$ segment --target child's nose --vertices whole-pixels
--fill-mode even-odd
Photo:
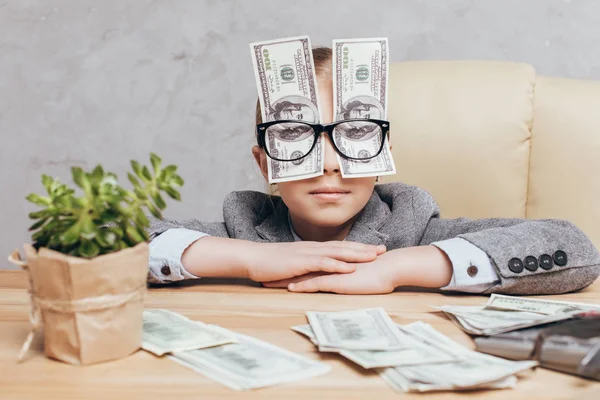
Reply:
[[[330,139],[328,135],[324,134],[325,142],[324,150],[325,154],[324,161],[324,174],[331,173],[335,174],[340,172],[340,168],[337,157],[336,152]]]

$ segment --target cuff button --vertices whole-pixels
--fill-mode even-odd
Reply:
[[[161,269],[161,273],[164,275],[170,275],[171,273],[171,271],[169,267],[167,266],[163,266]]]
[[[559,250],[555,252],[553,256],[554,262],[557,266],[565,266],[567,263],[567,256],[565,252],[560,250]]]
[[[524,265],[523,267],[523,262],[518,258],[512,258],[508,263],[508,268],[514,273],[520,273],[523,271]]]
[[[536,257],[531,256],[527,256],[524,261],[524,267],[529,271],[533,272],[537,270],[538,268],[538,261]]]
[[[469,266],[467,269],[467,273],[470,277],[474,277],[476,276],[478,272],[478,268],[475,266]]]
[[[551,256],[547,254],[544,254],[539,257],[539,265],[542,269],[547,270],[549,270],[553,268],[554,264],[553,260]]]

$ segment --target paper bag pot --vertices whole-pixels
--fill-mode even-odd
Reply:
[[[26,263],[20,262],[21,267],[29,273],[33,316],[37,315],[43,325],[44,339],[44,351],[46,356],[72,364],[92,364],[126,357],[141,347],[142,331],[143,299],[145,294],[148,263],[148,243],[141,243],[134,247],[89,259],[73,257],[45,248],[37,250],[29,245],[25,245]]]

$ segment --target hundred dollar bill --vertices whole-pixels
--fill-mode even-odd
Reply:
[[[333,41],[333,67],[334,121],[353,119],[372,119],[387,120],[387,102],[389,59],[388,42],[387,38],[371,38],[369,39],[346,39]],[[372,131],[359,126],[354,126],[345,124],[339,126],[334,132],[334,139],[338,147],[342,149],[345,154],[355,157],[375,154],[381,146],[381,135],[373,135]],[[381,153],[376,157],[366,161],[352,160],[337,155],[343,178],[391,175],[396,173],[395,165],[389,146],[388,140],[384,138],[386,143]],[[346,135],[343,130],[353,130]]]
[[[561,313],[574,313],[595,310],[600,310],[600,305],[581,303],[547,300],[526,298],[492,294],[486,305],[486,309],[499,309],[506,310],[521,311],[549,315],[553,315]]]
[[[434,308],[443,311],[447,317],[467,333],[475,335],[491,335],[528,327],[549,323],[570,318],[572,314],[565,313],[552,315],[545,315],[537,313],[495,309],[488,309],[487,306],[443,306]]]
[[[311,123],[319,123],[321,119],[317,81],[309,36],[301,36],[254,43],[250,45],[263,122],[282,120],[299,120]],[[274,183],[311,178],[323,174],[324,153],[323,148],[323,136],[321,135],[311,153],[307,156],[296,161],[278,161],[268,158],[268,175],[270,183]],[[313,146],[314,135],[301,135],[304,139],[298,140],[294,127],[282,130],[273,130],[273,134],[265,134],[265,140],[269,148],[283,159],[288,158],[293,159],[305,154]]]
[[[359,310],[338,312],[306,312],[310,325],[319,344],[331,348],[361,350],[396,350],[408,347],[408,343],[402,342],[404,338],[383,308],[372,308]]]
[[[407,392],[421,392],[444,391],[465,389],[469,390],[478,389],[502,389],[515,388],[518,379],[514,376],[510,376],[499,380],[465,388],[459,388],[450,384],[431,383],[415,382],[405,377],[394,368],[386,368],[379,371],[380,375],[386,383],[398,392],[402,393]]]
[[[309,324],[304,325],[292,326],[290,329],[299,333],[307,337],[311,342],[317,346],[320,352],[331,352],[340,353],[341,349],[323,346],[319,344]]]
[[[219,374],[215,373],[210,369],[202,366],[198,364],[194,364],[172,355],[167,355],[166,357],[179,364],[205,376],[206,377],[229,388],[236,391],[249,390],[250,388],[228,379],[223,377]]]
[[[235,336],[215,329],[210,326],[197,321],[193,321],[179,314],[166,310],[156,309],[154,310],[146,310],[143,314],[143,325],[142,348],[159,356],[177,351],[183,351],[210,347],[235,342]]]
[[[409,347],[399,350],[386,351],[370,350],[359,350],[331,349],[336,352],[366,369],[383,367],[443,363],[457,361],[460,357],[445,349],[429,341],[425,338],[415,337],[401,326],[397,326]],[[319,345],[309,325],[292,326],[291,329],[308,337],[314,344]],[[319,350],[322,351],[320,346]]]
[[[462,360],[452,363],[439,365],[437,364],[388,368],[384,374],[384,379],[389,382],[393,382],[392,387],[406,391],[455,390],[475,388],[494,387],[510,385],[514,385],[515,379],[511,377],[518,373],[538,365],[537,361],[510,361],[473,351],[453,341],[427,324],[421,322],[417,322],[404,327],[409,331],[420,337],[425,337],[454,352],[463,356]]]
[[[204,375],[229,387],[243,390],[259,388],[321,375],[329,372],[330,368],[327,364],[312,360],[289,351],[251,337],[231,332],[236,337],[237,343],[229,344],[222,346],[184,352],[177,352],[172,355]],[[221,328],[216,327],[217,329],[230,332]]]

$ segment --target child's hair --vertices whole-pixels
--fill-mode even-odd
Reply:
[[[315,69],[317,77],[326,79],[331,82],[332,78],[332,49],[327,47],[317,47],[312,49],[313,56]],[[262,115],[260,103],[257,99],[256,110],[256,125],[262,123]]]

